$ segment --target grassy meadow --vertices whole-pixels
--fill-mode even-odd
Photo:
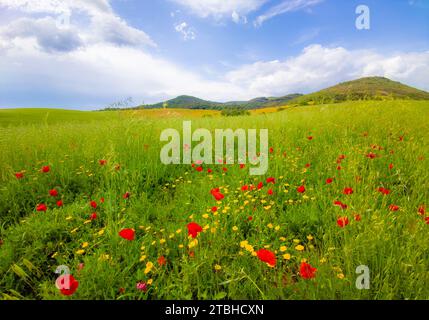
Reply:
[[[0,299],[356,299],[429,299],[429,217],[427,212],[429,183],[428,163],[429,101],[396,101],[359,101],[252,112],[249,116],[221,117],[217,111],[152,110],[103,112],[0,110]],[[164,143],[159,141],[161,131],[167,128],[181,129],[183,120],[190,120],[193,128],[269,129],[269,168],[266,176],[249,176],[248,165],[163,165],[158,156]],[[62,294],[55,284],[58,275],[54,272],[59,265],[67,265],[79,285],[72,295]],[[356,267],[366,264],[370,271],[370,289],[356,289]],[[192,221],[203,229],[194,236],[188,234],[188,226]],[[210,192],[216,187],[224,197],[218,202]],[[124,230],[133,229],[131,240],[124,239]],[[270,251],[269,260],[259,254],[261,249]]]

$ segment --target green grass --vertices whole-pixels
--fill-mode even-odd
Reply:
[[[137,119],[119,116],[106,120],[8,126],[14,119],[2,120],[0,144],[0,240],[0,297],[7,299],[368,299],[429,299],[429,257],[428,226],[417,210],[428,201],[428,148],[427,141],[429,106],[426,101],[386,101],[382,102],[350,102],[332,105],[302,107],[261,115],[193,119],[192,128],[268,128],[271,148],[269,172],[263,177],[248,176],[248,167],[228,166],[225,173],[219,165],[203,165],[214,173],[198,172],[189,165],[165,166],[159,160],[161,130],[172,127],[181,130],[183,119]],[[80,286],[72,297],[63,297],[55,286],[55,269],[60,265],[68,265]],[[274,268],[268,266],[239,244],[245,240],[256,250],[267,246],[276,253],[277,262]],[[370,270],[370,290],[357,290],[355,268],[366,264]],[[192,220],[207,228],[197,236],[198,244],[190,249],[186,226]],[[299,266],[303,259],[318,269],[314,279],[303,279],[299,274]],[[268,177],[275,177],[277,183],[266,185],[259,191],[241,192],[241,185],[263,182]],[[117,234],[123,228],[135,228],[135,241],[126,241]],[[64,203],[63,208],[55,208],[55,200],[47,192],[56,187]],[[210,193],[210,189],[220,187],[225,198],[218,204]],[[135,284],[151,280],[147,293],[137,290]],[[335,221],[345,215],[351,222],[341,229]],[[47,203],[48,212],[35,212],[38,203]],[[332,204],[337,199],[349,205],[346,211]],[[392,191],[385,197],[377,191],[380,186]],[[40,173],[42,165],[51,165],[50,173]],[[343,195],[344,187],[353,187],[354,194]],[[163,255],[168,263],[161,267],[156,260]],[[88,223],[88,216],[96,211],[98,218]],[[99,203],[95,211],[88,204],[92,199]],[[149,261],[155,265],[149,273],[144,272]],[[17,180],[13,174],[22,171],[25,178]],[[370,151],[378,155],[374,160],[365,157]],[[305,184],[306,191],[303,195],[295,190]],[[389,211],[391,203],[400,206],[398,211]],[[324,183],[329,176],[335,179],[331,185]],[[343,154],[347,157],[338,164],[336,159]],[[106,166],[100,166],[99,159],[107,160]],[[124,192],[130,192],[130,199],[123,199]],[[211,211],[212,206],[218,206],[217,215]],[[304,245],[303,252],[296,249],[298,244]],[[290,254],[290,260],[284,260],[284,254]],[[361,221],[353,220],[360,213]],[[273,195],[266,194],[271,187]]]
[[[97,120],[107,120],[113,117],[117,114],[113,112],[109,113],[105,112],[88,112],[68,110],[56,109],[30,108],[25,109],[0,109],[0,126],[8,126],[27,125],[31,124],[38,125],[43,125],[60,124],[66,122],[77,122],[75,123],[89,122]]]

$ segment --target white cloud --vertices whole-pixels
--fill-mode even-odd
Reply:
[[[36,1],[22,0],[0,0],[0,8],[19,11],[25,16],[7,25],[0,25],[0,35],[9,39],[34,37],[42,48],[49,50],[63,51],[75,49],[83,44],[105,42],[117,45],[144,46],[157,46],[146,33],[130,26],[113,12],[108,0],[40,0]],[[79,21],[81,16],[88,17],[89,22],[86,26],[73,21]],[[37,18],[33,15],[45,14],[45,18]],[[68,21],[62,21],[66,16]]]
[[[258,9],[265,3],[270,0],[171,0],[183,6],[188,8],[193,13],[203,18],[210,17],[217,19],[221,19],[225,17],[232,18],[235,11],[236,16],[243,16],[249,13]]]
[[[366,76],[384,76],[425,90],[429,90],[429,52],[401,53],[389,56],[385,56],[370,50],[348,50],[342,47],[336,47],[330,48],[319,45],[312,45],[307,47],[297,56],[288,58],[282,61],[278,60],[264,62],[262,61],[243,66],[226,74],[226,80],[233,84],[242,86],[246,92],[252,92],[254,96],[277,96],[289,93],[300,92],[306,93],[318,90],[340,82]]]
[[[264,22],[274,17],[288,12],[295,11],[310,7],[319,4],[324,0],[286,0],[277,5],[272,7],[262,14],[258,16],[254,22],[254,25],[257,27],[261,26]]]
[[[190,28],[186,22],[183,22],[175,26],[175,30],[180,33],[182,34],[184,40],[195,40],[196,36],[196,35],[192,28]]]

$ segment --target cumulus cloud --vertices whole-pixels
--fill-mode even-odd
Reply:
[[[240,17],[245,15],[260,8],[260,7],[269,0],[227,0],[229,1],[221,0],[171,0],[189,9],[193,13],[203,18],[210,17],[217,19],[225,18],[226,17],[231,18],[236,20],[233,21],[239,21],[245,19]]]
[[[196,36],[196,35],[192,28],[190,28],[186,22],[181,22],[183,23],[178,24],[175,26],[175,30],[181,34],[182,34],[184,40],[195,40]]]
[[[412,85],[425,90],[429,90],[429,79],[425,75],[429,74],[429,51],[417,53],[399,53],[394,55],[386,56],[370,50],[348,50],[342,47],[326,47],[319,45],[312,45],[305,48],[299,55],[282,60],[266,61],[261,61],[241,67],[228,73],[225,79],[234,84],[243,86],[247,92],[253,92],[257,95],[276,96],[296,92],[308,93],[344,81],[366,76],[383,76]]]
[[[288,12],[295,11],[310,7],[319,4],[324,0],[286,0],[277,5],[270,8],[264,13],[258,16],[254,22],[254,26],[260,26],[266,21],[274,17]]]

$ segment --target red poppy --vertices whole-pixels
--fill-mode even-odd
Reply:
[[[274,150],[271,146],[269,149],[269,153],[273,153],[274,151]]]
[[[56,282],[60,290],[61,294],[68,296],[73,295],[76,291],[79,285],[79,283],[72,275],[66,274],[59,277]]]
[[[429,224],[429,216],[424,218],[426,219],[425,220],[426,224]]]
[[[226,172],[227,172],[228,169],[225,167],[223,167],[223,171]]]
[[[343,154],[339,156],[338,158],[339,160],[343,160],[347,157]]]
[[[212,212],[215,212],[219,209],[215,206],[213,206],[211,209]]]
[[[389,210],[392,211],[398,211],[399,210],[399,206],[392,204],[389,206]]]
[[[162,256],[158,258],[157,261],[160,266],[162,266],[166,264],[166,260],[164,256]]]
[[[202,166],[198,166],[196,169],[196,171],[201,172],[203,171],[203,167]]]
[[[346,188],[344,188],[343,193],[343,194],[348,195],[354,194],[353,193],[353,189],[348,187]]]
[[[304,166],[307,168],[308,168],[312,165],[309,163],[308,163]]]
[[[42,211],[45,212],[47,211],[47,206],[44,204],[39,204],[36,208],[37,211],[42,212]]]
[[[241,187],[242,192],[243,191],[247,191],[249,187],[247,186],[249,185],[245,185]]]
[[[58,200],[56,203],[58,207],[62,207],[63,205],[63,201],[62,200]]]
[[[128,193],[127,191],[123,196],[124,199],[129,199],[130,195],[129,191]]]
[[[273,195],[273,190],[271,189],[269,189],[267,193],[269,194],[267,195]]]
[[[58,196],[58,191],[55,189],[53,189],[49,191],[50,196],[54,197]]]
[[[361,215],[359,214],[355,214],[354,217],[355,221],[361,221]]]
[[[263,182],[261,182],[257,185],[257,189],[259,190],[262,189],[263,185]]]
[[[303,262],[302,262],[300,266],[300,270],[299,272],[301,277],[305,279],[309,279],[314,278],[317,270],[317,268],[313,268],[310,264]]]
[[[103,196],[101,199],[100,197],[100,202],[103,203],[105,202],[105,200]]]
[[[266,179],[266,183],[268,184],[269,183],[275,184],[275,178],[274,177],[270,177]]]
[[[273,267],[276,265],[276,258],[275,254],[271,251],[266,249],[261,249],[257,251],[257,255],[260,260],[264,262]]]
[[[224,195],[220,193],[219,188],[214,188],[216,189],[212,189],[211,192],[212,196],[218,201],[222,200],[224,197]]]
[[[207,171],[208,173],[212,173],[212,169],[208,168],[210,169],[207,169]]]
[[[189,254],[189,255],[192,259],[195,255],[195,252],[194,251],[190,251]]]
[[[298,187],[297,190],[298,193],[304,193],[306,191],[305,186],[301,185],[303,186]]]
[[[393,169],[394,165],[391,163],[390,162],[388,169],[389,167],[389,170]]]
[[[91,207],[95,209],[97,208],[97,203],[95,201],[91,201],[90,204]]]
[[[250,215],[247,219],[248,221],[252,221],[253,219],[252,215],[251,217]]]
[[[101,159],[100,161],[99,159],[99,163],[102,167],[103,166],[107,164],[107,160],[103,159]]]
[[[342,228],[348,225],[349,223],[348,217],[344,216],[346,217],[339,217],[337,220],[337,225]]]
[[[17,172],[19,173],[15,173],[15,177],[18,179],[22,179],[24,176],[25,175],[21,172]]]
[[[91,214],[89,218],[91,220],[95,220],[97,217],[97,212],[96,214],[95,212]]]
[[[341,166],[337,166],[337,170],[341,170],[343,168]]]
[[[340,201],[335,201],[334,204],[336,206],[338,206],[342,208],[343,209],[347,209],[348,206]]]
[[[372,159],[376,158],[377,156],[377,155],[371,152],[367,154],[366,157]]]
[[[125,239],[129,241],[130,241],[134,240],[135,236],[135,232],[134,229],[126,228],[128,229],[122,229],[119,233],[120,236]]]
[[[333,178],[330,178],[326,179],[326,184],[331,184],[333,182]]]
[[[245,168],[245,164],[241,164],[239,165],[240,169],[241,169]]]
[[[201,226],[198,224],[194,222],[192,222],[187,225],[188,231],[188,236],[190,235],[193,237],[191,238],[196,238],[199,232],[201,232],[203,230]]]
[[[308,136],[307,139],[311,141],[312,139],[313,141],[313,137],[312,136]]]
[[[425,215],[425,207],[426,206],[422,205],[418,208],[418,213],[421,215]]]
[[[48,166],[43,166],[41,170],[43,173],[48,173],[50,171],[50,167]]]
[[[388,195],[390,192],[391,191],[382,187],[381,186],[378,190],[379,192],[385,195]]]

